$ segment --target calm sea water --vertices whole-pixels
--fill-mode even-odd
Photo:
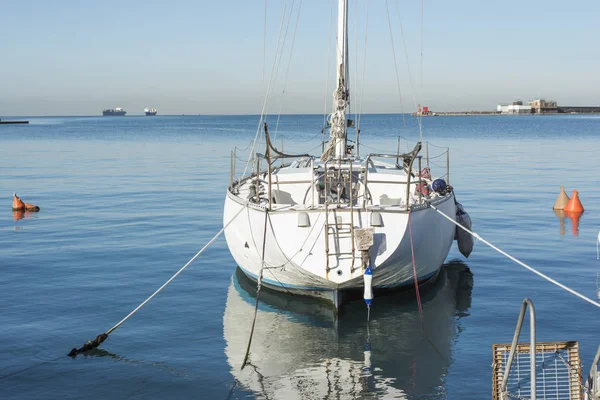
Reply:
[[[363,302],[351,303],[337,321],[323,305],[262,292],[249,367],[240,370],[251,325],[254,300],[253,286],[241,277],[222,237],[161,293],[112,334],[98,350],[71,360],[65,354],[113,326],[181,267],[221,228],[223,199],[229,180],[230,151],[233,147],[246,148],[254,136],[258,122],[257,116],[161,116],[149,117],[76,117],[29,118],[30,125],[0,125],[0,332],[0,398],[5,399],[283,398],[411,398],[483,399],[491,397],[491,344],[511,342],[521,301],[529,296],[536,305],[538,340],[579,340],[585,375],[597,347],[599,310],[536,276],[478,241],[468,261],[453,247],[438,283],[423,294],[424,322],[427,332],[424,336],[414,295],[396,294],[376,299],[368,330]],[[481,236],[534,267],[591,298],[600,296],[595,242],[600,226],[600,190],[599,186],[600,116],[573,115],[533,117],[472,116],[424,118],[424,138],[432,145],[451,147],[451,183]],[[364,115],[361,153],[395,149],[399,132],[415,141],[419,136],[413,119],[407,116],[408,132],[396,129],[403,124],[399,115]],[[319,150],[322,116],[283,116],[276,130],[276,118],[269,120],[271,132],[286,138],[285,151]],[[551,210],[562,183],[569,193],[577,188],[586,211],[578,222],[560,218]],[[25,201],[39,205],[42,211],[16,219],[10,209],[14,191]],[[437,158],[432,163],[433,174],[442,173],[446,158]],[[370,360],[364,351],[366,343],[371,345]]]

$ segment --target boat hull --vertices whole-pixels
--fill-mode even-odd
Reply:
[[[344,294],[364,287],[360,253],[356,248],[353,255],[329,256],[329,263],[327,254],[340,253],[345,249],[351,251],[349,239],[345,243],[341,240],[331,240],[331,235],[325,235],[325,211],[317,209],[291,210],[287,212],[269,212],[265,209],[242,201],[229,192],[225,202],[224,224],[235,218],[225,231],[227,243],[233,257],[245,275],[256,281],[262,272],[262,284],[274,290],[320,298],[329,301],[338,307],[343,302]],[[416,277],[420,283],[436,276],[448,253],[454,238],[455,226],[429,207],[422,207],[408,213],[393,207],[373,209],[355,210],[353,225],[357,228],[369,227],[373,212],[380,213],[384,226],[374,227],[373,244],[369,251],[369,258],[373,271],[373,286],[376,292],[381,289],[395,289],[413,285]],[[436,207],[446,214],[454,216],[456,211],[454,197],[451,193],[436,202]],[[349,212],[341,210],[329,210],[329,229],[333,218],[348,220]],[[298,227],[298,213],[307,213],[311,227]]]
[[[126,115],[126,111],[103,111],[103,116],[122,116]]]

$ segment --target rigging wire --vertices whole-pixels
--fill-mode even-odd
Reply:
[[[330,74],[331,62],[331,44],[332,40],[333,20],[333,0],[330,0],[330,7],[329,30],[328,41],[327,58],[328,62],[327,63],[326,77],[325,90],[324,111],[323,116],[323,126],[326,127],[327,125],[327,114],[328,92],[329,88],[328,87],[329,78]]]
[[[277,82],[277,78],[279,74],[279,71],[284,54],[284,51],[288,35],[289,27],[292,19],[292,15],[294,11],[294,8],[295,0],[292,0],[292,3],[290,8],[289,15],[287,18],[286,26],[285,31],[283,36],[283,40],[277,65],[273,79],[274,79],[274,83]],[[273,89],[274,93],[275,89]]]
[[[265,117],[265,112],[269,98],[271,88],[273,81],[273,77],[277,59],[278,58],[280,39],[281,41],[281,35],[285,19],[285,14],[287,6],[287,0],[282,11],[282,18],[280,26],[275,54],[271,70],[271,77],[268,84],[262,106],[261,113],[259,121],[254,140],[253,139],[252,148],[249,157],[246,163],[242,177],[245,177],[249,166],[254,155],[254,151],[259,135],[261,129],[263,125],[263,120]]]
[[[415,89],[412,76],[408,54],[404,32],[403,26],[400,15],[399,0],[396,0],[396,6],[397,10],[400,21],[399,25],[400,29],[404,52],[407,65],[407,69],[410,83],[413,95],[414,105],[416,109],[418,106]],[[422,131],[422,120],[420,115],[419,118],[417,118],[421,142],[424,142]]]
[[[421,5],[420,22],[420,87],[422,91],[423,77],[423,49],[424,37],[423,33],[424,25],[424,0],[419,1]]]
[[[400,100],[400,104],[403,126],[404,131],[406,135],[406,124],[405,120],[403,102],[399,77],[397,61],[395,50],[395,46],[394,41],[390,15],[389,8],[388,0],[386,0],[386,7],[388,23],[391,42],[392,46],[392,50],[395,70],[396,79],[398,92]]]
[[[263,59],[262,80],[262,87],[264,88],[265,81],[266,63],[266,54],[267,22],[267,0],[264,0],[264,13],[263,34]]]
[[[281,48],[279,48],[279,42],[278,45],[276,55],[276,59],[277,59],[275,72],[271,75],[270,79],[272,80],[272,86],[271,90],[268,94],[267,106],[265,111],[264,118],[265,122],[269,114],[269,109],[271,100],[273,95],[275,91],[275,87],[279,73],[279,69],[283,58],[285,46],[292,14],[293,12],[295,0],[293,0],[290,9],[290,13],[287,19],[287,24],[286,21],[286,14],[285,9],[287,6],[287,0],[286,1],[282,15],[282,27],[284,23],[286,27],[283,35],[283,39],[281,42]],[[281,29],[280,32],[281,35]]]
[[[293,35],[289,58],[288,57],[288,62],[286,70],[282,93],[281,97],[280,106],[276,123],[274,138],[276,140],[277,136],[279,124],[283,103],[283,100],[287,84],[289,73],[295,42],[297,32],[300,13],[302,5],[302,0],[300,0],[297,13],[294,31],[293,30]],[[291,12],[290,17],[291,19]],[[286,33],[287,35],[287,28]]]
[[[363,99],[364,93],[365,73],[366,69],[367,49],[367,43],[368,23],[368,19],[369,13],[368,15],[369,7],[368,9],[369,0],[365,0],[365,5],[366,9],[365,14],[365,27],[364,46],[362,75],[361,82],[360,97],[358,109],[357,124],[357,131],[360,132],[360,127],[362,112]]]
[[[355,43],[355,47],[354,51],[355,57],[354,70],[355,74],[351,74],[351,76],[357,75],[357,78],[359,74],[358,71],[358,16],[358,0],[354,0],[354,21]],[[352,96],[352,93],[358,93],[357,87],[358,83],[358,79],[354,79],[349,81],[352,85],[353,89],[351,92],[349,97]],[[353,101],[349,101],[348,106],[349,104],[349,111],[351,115],[351,109],[354,109],[354,120],[358,119],[357,118],[357,107],[353,107]],[[349,77],[346,78],[349,79]]]

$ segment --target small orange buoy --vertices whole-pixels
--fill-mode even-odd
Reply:
[[[16,194],[17,193],[13,193],[14,199],[13,197],[12,211],[21,211],[26,209],[25,203],[23,203],[20,199]]]
[[[584,211],[584,209],[578,197],[578,193],[577,190],[573,190],[573,192],[572,197],[564,208],[564,211],[572,212],[576,212],[580,213]]]
[[[25,202],[25,207],[26,211],[31,212],[37,212],[41,209],[38,206],[26,203]]]
[[[567,194],[565,193],[564,186],[560,185],[560,192],[556,201],[553,208],[555,210],[563,210],[570,200]]]
[[[25,210],[29,212],[37,212],[41,209],[37,206],[32,204],[24,203],[14,192],[13,194],[14,198],[13,199],[12,211],[25,211]]]

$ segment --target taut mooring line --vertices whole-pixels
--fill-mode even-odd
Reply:
[[[267,231],[268,211],[265,211],[265,215],[264,230],[262,251],[261,264],[261,268],[259,276],[257,280],[257,287],[256,300],[254,312],[254,316],[250,333],[247,347],[243,362],[241,367],[242,371],[247,364],[249,356],[257,315],[262,280],[263,278],[263,272],[265,265],[265,253],[266,245]]]
[[[477,234],[464,227],[457,222],[446,214],[441,211],[436,207],[430,204],[432,208],[457,226],[470,234],[474,237],[505,256],[515,262],[534,273],[552,283],[576,296],[589,303],[599,308],[600,308],[600,303],[597,302],[585,296],[566,286],[531,267],[495,246]]]
[[[94,340],[86,342],[80,349],[74,348],[72,349],[68,356],[74,357],[80,354],[97,347],[107,338],[109,334],[115,330],[161,291],[185,269],[213,243],[236,218],[241,212],[245,210],[245,207],[240,209],[228,223],[224,225],[222,229],[193,257],[156,291],[132,311],[124,318],[114,326],[104,333],[100,334]]]

